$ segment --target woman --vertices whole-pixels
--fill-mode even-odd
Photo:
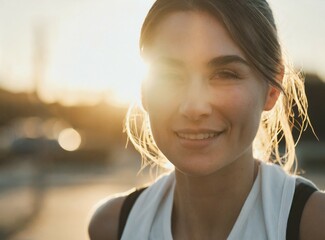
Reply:
[[[149,74],[142,87],[143,122],[142,133],[136,135],[139,125],[139,112],[130,111],[127,118],[127,131],[131,140],[149,164],[153,162],[160,164],[172,163],[176,169],[162,177],[142,192],[110,199],[98,208],[91,221],[89,231],[91,239],[279,239],[325,239],[325,196],[308,180],[289,174],[295,171],[294,141],[291,134],[292,120],[292,105],[296,104],[304,125],[308,119],[302,79],[292,72],[283,58],[271,9],[265,0],[157,0],[149,12],[142,27],[140,43],[142,56],[149,66]],[[286,143],[286,153],[280,156],[278,144],[281,139]],[[295,200],[302,194],[304,200]],[[306,190],[298,191],[302,185]],[[141,193],[138,199],[133,198]]]

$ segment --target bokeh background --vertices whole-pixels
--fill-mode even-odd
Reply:
[[[129,104],[139,98],[139,84],[146,69],[138,54],[138,41],[141,22],[153,1],[146,0],[0,0],[0,239],[21,240],[87,239],[87,225],[93,205],[106,196],[138,186],[151,180],[147,170],[137,175],[140,165],[140,157],[130,145],[126,147],[126,137],[123,131],[123,120]],[[277,22],[281,40],[288,55],[298,70],[302,70],[306,77],[306,91],[309,98],[309,112],[318,140],[310,129],[306,130],[297,146],[298,155],[303,175],[312,179],[321,189],[325,188],[325,22],[323,15],[325,10],[325,0],[270,0]]]

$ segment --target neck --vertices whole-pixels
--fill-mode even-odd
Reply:
[[[188,176],[176,170],[176,181],[174,202],[173,215],[173,229],[174,239],[178,239],[178,236],[184,236],[189,235],[187,239],[204,239],[205,235],[209,240],[213,235],[215,239],[226,239],[230,232],[253,185],[257,172],[257,164],[251,159],[244,161],[239,160],[208,176],[199,177]]]

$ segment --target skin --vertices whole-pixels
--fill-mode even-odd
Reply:
[[[269,96],[267,84],[254,73],[247,62],[244,55],[230,37],[222,25],[209,15],[195,12],[173,13],[159,24],[152,44],[150,45],[148,55],[150,66],[149,78],[144,88],[144,105],[150,117],[151,126],[154,138],[159,148],[176,167],[177,172],[181,172],[188,176],[208,176],[238,160],[242,160],[252,162],[252,143],[257,131],[262,111],[269,105],[274,104],[276,99]],[[216,134],[214,137],[203,140],[191,140],[184,138],[182,134],[201,137],[197,134],[208,134]],[[223,65],[223,61],[230,61]],[[273,94],[276,98],[279,94]]]
[[[279,95],[279,91],[270,86],[253,71],[242,52],[219,21],[207,14],[200,12],[176,12],[169,15],[158,24],[153,40],[145,54],[150,66],[150,74],[143,88],[143,104],[150,117],[150,122],[154,138],[159,148],[175,166],[176,181],[172,219],[172,231],[174,239],[226,239],[230,232],[250,191],[258,170],[258,165],[252,154],[252,143],[258,128],[262,112],[272,109]],[[117,239],[117,221],[120,207],[124,200],[124,196],[107,201],[95,213],[89,228],[91,239]],[[303,213],[301,233],[301,239],[324,239],[324,227],[315,228],[315,220],[324,222],[324,194],[318,193],[312,195]],[[101,225],[110,222],[110,228]]]

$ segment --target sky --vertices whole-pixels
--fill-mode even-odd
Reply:
[[[113,100],[119,103],[126,103],[138,96],[139,90],[139,83],[145,71],[145,67],[139,56],[138,39],[142,22],[153,1],[149,0],[0,0],[0,87],[16,92],[27,91],[33,91],[36,87],[42,99],[48,102],[59,101],[68,105],[80,103],[94,104],[104,99]],[[314,72],[325,80],[325,19],[323,15],[325,11],[325,0],[269,0],[275,16],[279,31],[280,39],[289,57],[298,69],[302,68],[306,72]]]

